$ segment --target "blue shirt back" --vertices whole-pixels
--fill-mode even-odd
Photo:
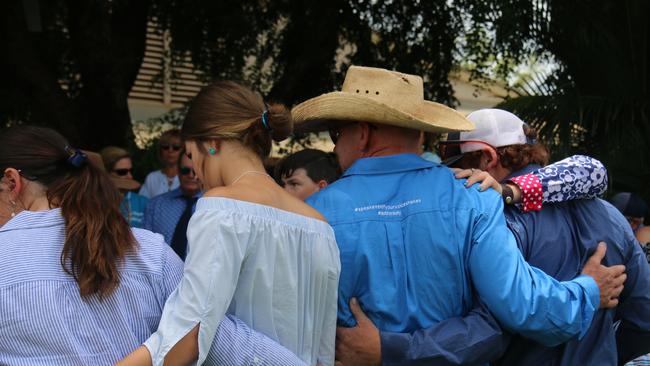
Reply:
[[[339,285],[339,324],[352,327],[355,322],[348,305],[350,297],[357,297],[369,317],[381,331],[408,332],[424,328],[448,318],[466,314],[472,305],[472,285],[476,288],[481,298],[507,329],[520,330],[545,343],[558,343],[586,330],[599,300],[599,293],[593,278],[581,277],[571,282],[559,283],[525,263],[505,222],[501,199],[494,190],[481,193],[474,189],[467,189],[446,167],[425,161],[414,154],[359,159],[343,175],[341,179],[309,198],[307,202],[320,211],[334,228],[341,256],[341,275]]]

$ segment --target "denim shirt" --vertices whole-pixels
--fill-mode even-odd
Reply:
[[[334,228],[341,256],[341,274],[339,286],[339,325],[353,326],[355,322],[348,305],[350,297],[356,297],[369,317],[381,331],[410,332],[428,327],[446,319],[466,314],[473,307],[473,289],[506,329],[523,332],[545,344],[556,344],[586,332],[599,301],[599,290],[592,278],[584,276],[561,283],[525,263],[510,231],[506,227],[501,199],[495,191],[480,192],[476,189],[468,189],[444,166],[428,162],[413,154],[402,154],[393,156],[359,159],[345,172],[341,179],[309,198],[307,202],[320,211]]]

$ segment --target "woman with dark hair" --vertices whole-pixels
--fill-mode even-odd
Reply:
[[[119,211],[120,195],[105,171],[89,162],[86,154],[70,146],[62,136],[51,129],[28,126],[16,126],[0,131],[0,266],[0,365],[108,365],[116,361],[143,342],[157,327],[164,303],[181,278],[183,264],[159,235],[143,230],[131,229]],[[300,364],[292,354],[262,335],[253,332],[236,318],[223,318],[208,359],[229,364],[251,363],[259,350],[264,351],[269,362]]]
[[[120,205],[120,211],[131,227],[143,228],[144,213],[148,202],[148,198],[132,191],[140,187],[140,183],[133,179],[132,171],[133,167],[131,156],[127,151],[121,148],[113,146],[109,146],[102,149],[100,153],[105,168],[114,183],[119,190],[122,198]]]
[[[187,154],[193,161],[195,171],[205,189],[204,197],[199,200],[187,230],[189,252],[186,258],[184,275],[178,287],[168,300],[157,332],[123,364],[165,364],[181,365],[193,363],[202,364],[214,336],[214,330],[226,313],[232,314],[286,347],[308,364],[333,365],[337,304],[338,279],[340,270],[339,255],[332,229],[318,212],[282,189],[265,171],[262,160],[269,155],[272,140],[285,139],[293,128],[290,113],[281,105],[266,105],[260,95],[234,82],[222,81],[207,86],[197,95],[189,109],[182,131]]]

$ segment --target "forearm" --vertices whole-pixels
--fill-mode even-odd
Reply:
[[[290,351],[264,335],[251,329],[242,321],[234,317],[227,315],[220,324],[206,359],[206,364],[217,365],[258,365],[262,366],[267,365],[306,366],[306,364]]]
[[[115,366],[148,366],[152,365],[152,362],[150,354],[146,347],[140,346],[124,358],[116,363]]]
[[[504,352],[508,345],[510,336],[503,331],[492,315],[486,308],[479,306],[471,311],[464,317],[451,318],[443,321],[429,328],[418,330],[412,333],[403,333],[381,332],[382,365],[446,365],[485,364],[497,358]]]
[[[599,306],[600,291],[593,278],[582,276],[572,281],[561,283],[526,263],[517,247],[514,237],[505,227],[503,215],[500,214],[501,207],[493,207],[500,213],[484,214],[477,223],[477,232],[470,256],[470,269],[472,280],[479,295],[501,324],[509,330],[547,345],[554,345],[565,341],[576,335],[582,335],[589,327],[594,312]]]

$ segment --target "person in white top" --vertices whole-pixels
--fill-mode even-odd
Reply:
[[[237,316],[254,329],[263,333],[292,351],[307,364],[333,365],[336,321],[338,281],[340,270],[339,254],[332,228],[324,220],[320,213],[285,191],[265,172],[262,159],[270,154],[271,140],[285,139],[293,128],[289,112],[281,105],[267,106],[260,95],[234,82],[220,81],[205,87],[197,96],[191,106],[182,129],[187,154],[193,161],[197,175],[204,185],[206,193],[198,202],[188,227],[188,252],[183,279],[167,301],[158,329],[147,341],[119,364],[126,365],[172,364],[177,365],[203,363],[219,323],[226,313]]]
[[[145,179],[145,181],[140,190],[139,194],[148,198],[152,198],[156,196],[173,190],[179,187],[180,183],[178,175],[178,163],[182,148],[180,133],[179,129],[172,129],[164,132],[160,136],[158,145],[159,151],[159,158],[162,165],[161,169],[149,173]]]

